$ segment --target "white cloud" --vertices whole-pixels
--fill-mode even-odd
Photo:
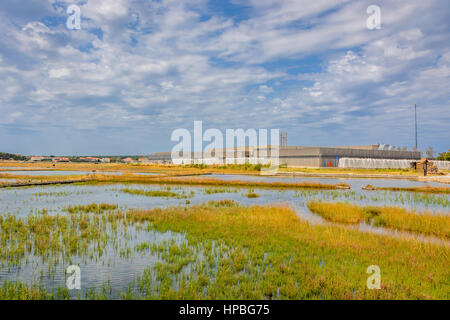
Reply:
[[[66,77],[70,75],[70,70],[66,68],[63,68],[59,69],[51,69],[49,72],[49,74],[50,78],[61,78]]]
[[[301,127],[316,128],[321,131],[311,132],[309,144],[352,136],[359,130],[365,130],[368,139],[374,140],[387,132],[400,132],[390,137],[405,139],[407,107],[416,101],[429,110],[423,118],[423,124],[447,130],[449,93],[448,88],[450,63],[448,21],[442,9],[444,1],[381,2],[382,30],[367,30],[366,25],[368,1],[250,1],[249,18],[241,20],[225,14],[211,13],[207,1],[89,1],[81,5],[82,29],[74,31],[66,29],[64,24],[43,23],[45,17],[54,16],[64,20],[65,10],[44,0],[31,2],[37,12],[19,16],[13,1],[0,3],[0,18],[5,22],[0,32],[0,109],[3,115],[22,114],[8,117],[8,123],[21,128],[41,130],[43,126],[66,127],[76,130],[134,130],[168,132],[176,125],[189,126],[194,119],[201,118],[211,126],[244,127],[273,126],[291,128],[304,138],[310,134]],[[343,126],[341,136],[326,131],[333,126]],[[376,128],[381,122],[383,130],[367,130],[371,123]],[[439,142],[443,147],[445,138],[440,138]],[[425,138],[433,141],[431,134]]]
[[[260,87],[259,85],[259,90],[263,93],[268,94],[273,92],[274,91],[273,88],[266,85],[261,85]]]

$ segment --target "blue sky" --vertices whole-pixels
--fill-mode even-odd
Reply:
[[[193,120],[202,120],[204,129],[275,128],[288,132],[289,144],[330,146],[376,144],[381,143],[412,148],[414,144],[414,103],[418,103],[419,149],[431,146],[441,152],[450,148],[450,88],[450,10],[447,0],[374,1],[300,0],[165,1],[116,0],[74,1],[31,0],[1,0],[0,5],[0,151],[27,154],[147,154],[159,151],[169,151],[175,143],[170,141],[171,132],[179,127],[193,130]],[[73,3],[81,8],[81,30],[68,30],[66,8]],[[366,25],[368,6],[374,4],[381,8],[381,29],[369,30]]]

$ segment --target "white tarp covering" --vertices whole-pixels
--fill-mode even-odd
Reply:
[[[272,162],[272,163],[277,162],[275,161],[279,159],[263,158],[250,157],[248,158],[235,158],[229,157],[231,158],[226,158],[225,160],[227,164],[243,164],[247,163],[252,164],[260,164],[264,165],[268,164]]]
[[[450,161],[443,161],[431,160],[433,163],[434,164],[439,168],[437,169],[444,170],[450,170]]]
[[[219,165],[223,165],[224,163],[229,164],[243,164],[247,163],[252,164],[260,164],[264,165],[271,164],[277,164],[278,159],[274,158],[275,159],[269,158],[258,158],[254,157],[244,158],[235,158],[232,157],[223,159],[219,158],[209,158],[197,159],[185,158],[173,159],[173,164],[199,164],[214,165],[218,164]]]
[[[338,167],[345,168],[365,168],[369,169],[376,168],[397,169],[399,168],[406,169],[410,168],[410,163],[414,160],[407,160],[379,159],[355,158],[340,158],[339,160]]]
[[[383,168],[396,169],[400,168],[402,169],[406,169],[410,168],[410,163],[415,160],[407,160],[379,159],[353,158],[340,158],[339,160],[338,167],[345,168]],[[450,161],[440,161],[430,160],[435,165],[441,170],[450,170]]]

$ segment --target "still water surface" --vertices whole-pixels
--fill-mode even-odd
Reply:
[[[63,208],[72,205],[84,205],[92,203],[105,203],[116,204],[123,210],[134,208],[150,208],[186,205],[186,200],[190,200],[190,205],[203,203],[212,200],[231,199],[243,205],[282,203],[291,206],[300,217],[314,224],[322,224],[326,223],[322,218],[310,212],[306,205],[309,200],[318,199],[329,201],[348,201],[364,205],[393,205],[413,209],[418,212],[429,209],[437,214],[449,215],[449,195],[424,195],[410,192],[364,191],[360,187],[370,184],[376,186],[393,186],[408,187],[441,184],[404,180],[371,179],[288,178],[226,175],[213,175],[208,177],[231,180],[266,181],[296,182],[313,181],[332,184],[345,182],[351,185],[352,190],[287,190],[253,189],[260,197],[247,199],[248,188],[225,188],[228,192],[207,194],[214,188],[183,186],[171,186],[132,184],[75,185],[41,186],[22,188],[0,189],[0,215],[11,214],[24,217],[30,214],[37,214],[44,209],[48,210],[48,214],[67,214]],[[128,257],[122,256],[109,244],[101,258],[73,257],[70,263],[80,265],[82,272],[82,292],[74,290],[70,292],[73,299],[80,293],[82,298],[89,289],[98,289],[106,284],[111,289],[110,298],[119,298],[119,292],[126,290],[128,284],[142,274],[144,269],[152,266],[158,261],[159,257],[149,251],[141,252],[134,252]],[[36,256],[27,256],[28,263],[22,263],[21,268],[0,267],[0,282],[6,280],[30,282],[40,282],[44,288],[52,289],[65,286],[66,277],[65,270],[70,262],[61,260],[48,275],[48,264]],[[136,230],[130,227],[127,232],[132,234],[131,238],[122,233],[121,246],[132,248],[143,241],[154,243],[161,243],[172,239],[178,243],[186,242],[184,234],[168,232],[162,233],[152,230]],[[146,190],[159,190],[169,188],[173,192],[186,195],[187,199],[142,196],[122,192],[123,188]],[[364,224],[355,227],[361,231],[395,235],[398,233]],[[428,241],[425,237],[416,237],[420,240]]]

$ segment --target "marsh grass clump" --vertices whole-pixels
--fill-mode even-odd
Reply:
[[[181,194],[167,190],[151,190],[135,189],[125,188],[120,190],[122,192],[135,195],[140,195],[150,197],[158,197],[175,198],[180,199],[189,197],[185,193],[181,193]]]
[[[436,236],[444,238],[450,238],[450,217],[446,215],[441,215],[426,211],[417,213],[411,212],[404,208],[389,206],[384,207],[368,206],[360,206],[353,204],[341,202],[334,203],[313,200],[308,202],[307,207],[314,213],[318,214],[328,221],[342,223],[355,224],[364,221],[375,226],[387,228],[407,231]]]
[[[51,293],[47,292],[41,285],[32,284],[28,285],[22,282],[18,282],[4,281],[0,288],[0,300],[52,300],[56,297]],[[68,296],[64,296],[63,298]]]
[[[358,206],[346,203],[339,202],[335,203],[328,203],[324,202],[320,201],[312,201],[308,202],[307,206],[312,212],[317,214],[321,216],[325,219],[329,221],[336,222],[353,224],[363,222],[364,218]]]
[[[118,205],[116,204],[100,203],[101,204],[93,203],[92,204],[84,205],[80,205],[70,206],[66,208],[66,211],[72,214],[77,213],[101,213],[106,211],[110,211],[118,209]]]
[[[223,180],[211,178],[195,177],[188,177],[184,174],[162,176],[158,175],[154,176],[144,176],[126,175],[97,176],[90,178],[90,180],[84,183],[134,183],[151,184],[174,185],[206,186],[210,186],[215,188],[224,187],[250,187],[259,188],[282,189],[321,189],[325,190],[350,189],[349,185],[344,183],[334,184],[325,184],[318,182],[301,182],[297,183],[283,182],[248,181],[240,180]]]
[[[239,203],[231,199],[223,199],[221,200],[212,200],[208,202],[208,205],[214,207],[228,207],[239,206]]]
[[[211,194],[228,193],[235,193],[239,191],[236,189],[228,188],[212,187],[211,187],[209,188],[204,189],[204,193],[209,195]]]
[[[450,217],[446,215],[440,215],[429,212],[419,212],[417,213],[411,212],[404,208],[392,207],[364,207],[363,211],[366,221],[373,221],[374,226],[378,226],[392,229],[396,229],[436,236],[444,238],[450,239]]]
[[[44,215],[48,214],[49,210],[47,208],[43,208],[37,211],[39,215],[40,214]]]
[[[248,198],[259,198],[260,196],[259,194],[254,192],[254,190],[249,190],[247,194],[245,196]]]
[[[450,198],[444,194],[437,194],[413,192],[394,192],[383,190],[385,191],[365,192],[359,192],[356,190],[319,190],[304,189],[300,190],[296,190],[293,197],[298,198],[305,198],[309,200],[314,199],[319,199],[324,202],[338,200],[346,202],[352,201],[369,202],[377,202],[394,206],[398,204],[405,205],[412,207],[422,206],[426,207],[432,207],[435,209],[442,208],[445,212],[449,211],[447,209],[450,205]]]
[[[71,194],[68,192],[60,191],[62,192],[37,192],[32,194],[33,196],[38,197],[51,197],[49,196],[57,197],[68,196]]]
[[[43,263],[47,263],[50,275],[57,264],[61,261],[70,261],[72,256],[91,257],[101,257],[108,242],[118,237],[118,233],[124,213],[116,210],[110,211],[114,206],[91,206],[72,207],[68,215],[30,215],[24,218],[13,215],[0,216],[0,267],[19,267],[23,263],[28,263],[26,258],[31,255],[39,257]],[[102,208],[103,212],[98,209]]]
[[[450,194],[450,188],[448,187],[433,187],[429,186],[421,187],[375,187],[371,185],[366,186],[361,189],[372,191],[376,190],[395,191],[414,192],[425,193],[446,194]]]
[[[165,177],[159,178],[152,179],[151,183],[180,184],[191,185],[223,187],[246,187],[263,188],[286,189],[350,189],[349,185],[341,183],[336,185],[332,184],[325,184],[318,182],[302,182],[298,183],[280,182],[251,181],[233,180],[224,180],[209,178],[196,178],[174,177]]]

